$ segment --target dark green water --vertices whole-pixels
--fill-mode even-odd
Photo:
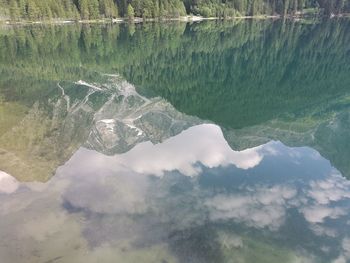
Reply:
[[[199,262],[269,262],[350,262],[350,158],[350,19],[322,21],[275,21],[269,20],[217,22],[121,25],[5,27],[0,30],[0,263],[103,262]]]

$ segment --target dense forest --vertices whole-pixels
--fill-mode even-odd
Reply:
[[[177,17],[187,15],[200,15],[206,17],[228,17],[245,16],[268,15],[291,15],[307,13],[313,10],[328,16],[334,14],[347,13],[350,9],[350,0],[0,0],[0,19],[5,20],[30,20],[30,21],[55,19],[90,20],[106,18],[127,17],[131,19],[135,17],[150,18],[164,18]]]

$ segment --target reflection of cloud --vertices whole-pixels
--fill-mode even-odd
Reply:
[[[312,224],[310,227],[313,232],[318,236],[322,236],[337,237],[338,233],[336,230],[319,224]]]
[[[311,188],[308,192],[309,197],[315,200],[316,203],[324,205],[347,198],[350,198],[350,193],[348,189],[350,184],[346,181],[338,174],[333,173],[329,178],[322,180],[312,181],[310,184]]]
[[[335,203],[345,199],[350,199],[350,194],[349,190],[350,182],[346,181],[341,175],[334,171],[330,176],[325,179],[312,181],[309,183],[310,189],[306,192],[306,196],[309,204],[301,208],[300,209],[304,216],[307,221],[313,224],[318,223],[322,223],[327,218],[335,219],[347,214],[346,208],[340,207],[335,206]],[[324,234],[330,236],[335,235],[328,231],[324,230],[322,232],[318,225],[318,227],[311,225],[311,229],[317,234]]]
[[[125,213],[141,213],[145,211],[146,207],[145,197],[147,188],[147,178],[135,178],[135,174],[129,174],[121,173],[117,175],[101,176],[97,176],[93,173],[84,177],[84,180],[71,185],[71,186],[66,192],[64,196],[64,201],[66,202],[75,209],[86,209],[91,212],[108,214]]]
[[[65,208],[72,212],[81,212],[75,216],[84,218],[82,233],[91,247],[97,247],[103,244],[112,244],[118,246],[124,242],[130,242],[134,245],[155,244],[167,238],[172,233],[180,230],[187,231],[206,224],[209,216],[209,223],[216,226],[237,224],[259,229],[265,228],[274,231],[291,231],[281,226],[288,220],[295,220],[295,210],[299,210],[310,224],[315,237],[325,235],[335,238],[339,232],[337,227],[333,229],[325,227],[322,223],[326,217],[335,218],[345,213],[342,209],[329,207],[332,202],[338,202],[347,196],[346,188],[341,188],[342,179],[332,178],[314,181],[297,181],[290,177],[279,180],[288,182],[276,184],[275,178],[260,177],[244,176],[244,181],[232,179],[236,176],[231,174],[229,178],[240,185],[213,189],[200,184],[207,178],[193,178],[185,177],[200,174],[200,166],[213,167],[234,165],[243,169],[256,167],[261,161],[264,155],[278,155],[278,161],[288,162],[293,161],[288,156],[284,159],[286,149],[272,143],[241,152],[232,151],[223,137],[220,128],[214,125],[200,125],[191,128],[161,143],[154,145],[149,142],[140,143],[127,153],[113,156],[107,156],[100,153],[82,148],[59,170],[56,184],[59,180],[69,183],[62,196]],[[218,240],[226,249],[243,247],[243,240],[234,236],[219,235]],[[265,169],[256,169],[257,174],[267,173]],[[35,236],[38,241],[44,233],[51,233],[46,231]],[[304,152],[294,155],[302,159]],[[289,208],[295,208],[294,213],[289,213]],[[168,173],[177,170],[183,173]],[[50,216],[45,224],[50,224]],[[158,178],[146,175],[158,175]],[[302,190],[296,189],[302,185]],[[272,160],[267,158],[266,163]],[[59,221],[54,224],[60,225]]]
[[[167,245],[163,243],[154,245],[151,244],[146,247],[136,249],[134,248],[129,249],[127,244],[115,246],[108,244],[104,244],[91,250],[87,253],[81,253],[73,258],[71,256],[71,260],[65,262],[81,262],[85,263],[108,262],[114,262],[131,263],[140,262],[144,263],[165,262],[173,263],[178,262],[176,256],[170,253],[169,249]]]
[[[230,233],[230,234],[220,231],[218,234],[218,242],[226,249],[242,248],[243,246],[243,241],[241,237],[237,235]]]
[[[334,263],[345,263],[349,262],[350,258],[350,239],[349,237],[345,237],[342,242],[342,252],[337,259],[332,262]]]
[[[325,218],[330,218],[335,219],[343,215],[347,215],[346,210],[339,207],[331,207],[319,205],[314,205],[316,206],[312,206],[306,207],[301,210],[306,220],[311,223],[321,223],[323,222]]]
[[[178,170],[185,175],[190,176],[196,175],[200,172],[200,168],[195,164],[200,163],[207,167],[211,168],[221,166],[226,166],[232,164],[239,168],[244,169],[253,168],[261,162],[263,155],[259,152],[260,147],[249,149],[242,151],[233,151],[226,142],[221,131],[220,127],[210,124],[204,124],[192,127],[178,135],[167,140],[162,143],[154,145],[149,142],[141,143],[128,152],[124,154],[115,157],[116,161],[122,166],[126,166],[135,172],[160,176],[166,171]]]
[[[344,253],[349,260],[350,258],[350,238],[348,237],[347,237],[343,239],[342,243],[342,247],[344,251]]]
[[[33,238],[38,241],[43,241],[49,236],[60,231],[64,226],[67,220],[65,213],[51,212],[47,214],[43,214],[39,217],[34,220],[30,220],[26,221],[22,227],[21,225],[21,230],[20,234],[23,238],[29,236]]]
[[[246,191],[243,195],[235,194],[220,194],[206,200],[204,205],[208,206],[210,213],[210,218],[213,220],[223,220],[232,219],[246,224],[253,227],[260,228],[268,227],[272,230],[277,230],[283,223],[285,218],[288,200],[289,200],[295,197],[297,192],[294,188],[285,186],[276,185],[272,187],[258,186],[250,191],[247,195]]]
[[[4,193],[8,194],[12,193],[16,191],[19,185],[18,181],[15,178],[8,174],[2,171],[0,171],[0,193]]]
[[[217,125],[206,124],[192,127],[185,131],[159,144],[154,145],[149,142],[139,144],[127,153],[113,156],[107,156],[100,153],[82,148],[77,152],[65,166],[60,169],[59,174],[68,174],[80,182],[70,185],[63,197],[67,209],[73,209],[86,210],[91,212],[109,214],[119,214],[124,213],[129,214],[145,212],[149,206],[145,199],[149,189],[149,178],[140,174],[161,176],[164,172],[176,170],[187,176],[195,175],[200,172],[199,162],[208,168],[233,164],[243,169],[251,168],[259,164],[263,157],[261,147],[254,148],[239,152],[233,151],[226,142],[220,129]],[[269,202],[268,197],[260,196],[262,202]],[[288,195],[287,191],[282,195]],[[276,213],[267,211],[265,213]]]

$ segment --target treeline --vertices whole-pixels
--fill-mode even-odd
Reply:
[[[149,18],[172,17],[176,17],[183,16],[187,14],[200,15],[206,17],[227,17],[244,16],[267,15],[294,15],[309,11],[310,9],[317,10],[327,15],[345,13],[350,11],[350,0],[44,0],[0,0],[0,18],[10,19],[15,21],[20,20],[31,20],[29,21],[57,19],[88,20],[108,18],[127,17],[131,19],[135,17]]]
[[[8,10],[3,12],[13,20],[45,20],[54,18],[71,19],[75,20],[78,19],[87,19],[110,18],[119,16],[117,6],[114,0],[43,0],[0,0],[2,10]]]

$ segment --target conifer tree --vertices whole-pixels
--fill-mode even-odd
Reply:
[[[99,5],[98,0],[89,0],[88,2],[89,14],[89,18],[91,19],[95,19],[99,18]]]
[[[88,0],[79,0],[79,6],[80,14],[82,19],[89,19],[90,15],[89,11]]]
[[[13,1],[11,2],[10,11],[10,15],[12,20],[18,20],[20,17],[20,11],[19,7],[17,3],[17,1]]]
[[[315,11],[320,10],[326,15],[329,16],[333,14],[350,13],[350,0],[0,0],[0,10],[2,15],[9,16],[13,20],[25,19],[32,20],[57,18],[86,19],[112,18],[117,16],[130,17],[132,7],[134,16],[146,18],[167,17],[176,17],[181,15],[190,14],[222,17],[240,15],[278,14],[283,16],[294,15],[300,12],[302,13],[305,8],[314,8]]]
[[[40,11],[35,1],[33,0],[28,0],[28,6],[27,11],[29,19],[34,21],[35,20],[39,19],[40,13]]]
[[[133,19],[134,17],[134,9],[131,4],[128,4],[127,11],[127,15],[128,19]]]

